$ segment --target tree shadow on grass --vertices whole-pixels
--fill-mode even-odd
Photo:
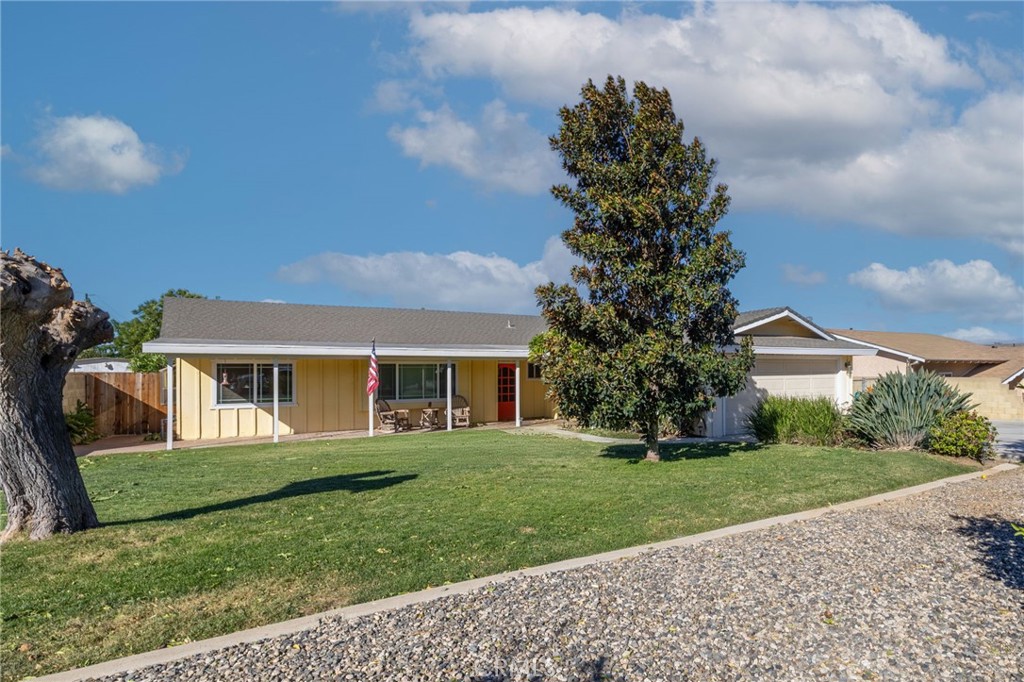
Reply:
[[[188,520],[201,515],[284,499],[319,493],[342,491],[357,493],[387,488],[417,478],[417,474],[388,475],[395,472],[387,469],[358,473],[332,476],[293,482],[271,492],[209,505],[176,511],[139,519],[112,522],[103,525],[111,526],[156,521]]]
[[[979,555],[977,561],[984,566],[989,577],[1002,582],[1013,589],[1024,590],[1024,538],[1015,537],[1015,533],[1008,520],[995,517],[968,517],[955,515],[951,517],[960,523],[957,533],[971,541]]]
[[[695,460],[722,457],[727,457],[735,453],[752,452],[761,449],[761,444],[748,443],[708,442],[706,443],[685,443],[661,444],[659,449],[662,462],[671,462],[685,460]],[[643,459],[647,451],[643,444],[616,444],[606,447],[601,453],[601,457],[616,459],[624,459],[634,463]]]

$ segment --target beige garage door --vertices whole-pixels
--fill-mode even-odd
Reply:
[[[724,411],[725,434],[736,434],[745,432],[744,420],[747,414],[762,397],[770,394],[800,397],[835,397],[835,378],[838,370],[836,358],[759,358],[744,390],[735,396],[725,400]]]

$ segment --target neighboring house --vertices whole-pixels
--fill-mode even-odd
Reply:
[[[82,373],[99,373],[130,372],[130,362],[125,359],[105,357],[77,359],[69,372]]]
[[[453,393],[467,397],[473,422],[519,421],[555,415],[536,365],[527,362],[530,340],[547,328],[541,316],[165,298],[161,337],[144,345],[144,352],[166,354],[172,361],[174,395],[172,404],[177,436],[187,440],[367,429],[370,405],[365,390],[371,339],[375,339],[381,378],[380,394],[396,408],[407,409],[414,424],[425,407],[446,408],[449,366]],[[828,396],[841,403],[849,401],[852,385],[849,371],[851,356],[875,354],[875,350],[841,341],[786,307],[740,314],[736,324],[737,336],[752,335],[758,359],[746,390],[734,398],[723,398],[706,427],[710,436],[742,433],[744,415],[760,396],[769,392],[789,395]],[[276,403],[272,380],[276,366],[279,387]]]
[[[851,370],[853,359],[872,357],[877,352],[862,345],[839,339],[807,318],[786,307],[739,313],[733,332],[738,340],[745,336],[752,336],[757,362],[748,379],[746,388],[735,396],[718,399],[716,408],[705,421],[707,435],[715,437],[741,434],[746,431],[745,418],[760,399],[770,394],[798,397],[830,397],[840,406],[850,402],[853,389]]]
[[[931,334],[830,329],[830,333],[841,339],[875,349],[877,356],[855,358],[853,364],[854,390],[864,390],[883,374],[894,371],[903,373],[916,370],[932,371],[946,378],[947,382],[963,391],[972,393],[974,402],[978,403],[977,412],[991,419],[1024,419],[1024,346],[987,346]]]

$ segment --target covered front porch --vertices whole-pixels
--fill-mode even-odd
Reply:
[[[526,349],[503,349],[497,352],[439,358],[418,350],[377,347],[381,384],[371,397],[365,392],[370,356],[364,349],[358,358],[335,352],[329,354],[260,354],[250,347],[245,354],[181,354],[170,356],[166,371],[168,420],[175,427],[167,430],[165,448],[172,449],[179,442],[266,439],[274,443],[297,436],[316,437],[346,433],[381,434],[381,424],[373,403],[382,396],[391,409],[404,411],[411,426],[419,425],[425,412],[434,412],[438,429],[456,429],[453,406],[460,396],[465,398],[471,425],[499,423],[519,427],[527,420],[552,417],[552,405],[545,399],[539,369],[526,360]]]

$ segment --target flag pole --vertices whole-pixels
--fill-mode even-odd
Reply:
[[[369,437],[374,437],[374,414],[373,395],[376,390],[378,383],[378,369],[376,360],[375,341],[375,336],[371,343],[371,351],[369,364],[367,389],[368,411],[368,433]]]

